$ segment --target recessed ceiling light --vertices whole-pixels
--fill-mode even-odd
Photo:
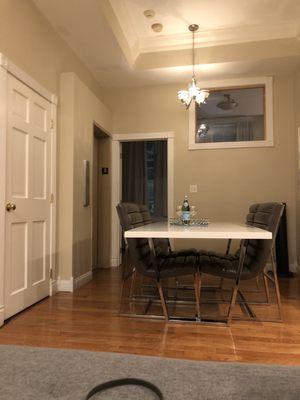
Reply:
[[[148,9],[144,11],[144,14],[146,18],[153,18],[155,15],[155,11],[152,9]]]
[[[155,23],[151,25],[152,30],[157,33],[161,32],[163,28],[163,25],[160,23]]]

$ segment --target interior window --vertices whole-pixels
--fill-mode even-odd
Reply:
[[[196,124],[195,143],[201,143],[230,142],[253,141],[265,140],[265,116],[264,103],[265,91],[264,87],[249,87],[247,88],[223,89],[210,91],[210,94],[206,101],[206,103],[196,107]]]

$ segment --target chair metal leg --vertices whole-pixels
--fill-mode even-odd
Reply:
[[[160,297],[161,303],[163,310],[164,315],[166,320],[168,321],[169,319],[168,311],[162,287],[160,281],[156,280],[158,281],[156,282]]]
[[[238,295],[239,295],[241,299],[240,303],[238,300],[237,302],[240,306],[243,312],[244,311],[249,317],[249,318],[253,320],[257,318],[255,313],[250,306],[250,304],[245,297],[243,293],[239,288],[237,294]]]
[[[240,251],[239,264],[237,270],[235,284],[232,293],[230,304],[228,311],[227,318],[227,325],[230,325],[232,318],[233,309],[236,302],[236,299],[239,287],[240,280],[243,268],[244,261],[245,257],[247,242],[246,240],[242,240],[241,243]]]
[[[122,278],[121,288],[120,293],[119,308],[119,313],[121,313],[122,306],[123,292],[124,292],[125,280]]]
[[[273,273],[275,289],[276,296],[279,315],[279,318],[281,322],[282,320],[282,308],[280,292],[277,274],[277,270],[276,257],[274,247],[271,252],[272,271]]]
[[[261,289],[260,288],[259,276],[256,277],[256,282],[257,290]]]
[[[199,273],[199,280],[198,285],[199,301],[200,306],[201,304],[201,298],[202,282],[202,275],[200,271]],[[201,312],[201,309],[200,310]],[[201,315],[200,316],[201,318]]]
[[[134,294],[135,285],[136,279],[136,274],[137,276],[136,272],[135,267],[132,274],[132,276],[130,284],[129,295],[129,299],[131,300]]]
[[[226,251],[225,255],[226,254],[227,256],[230,252],[231,247],[232,239],[228,239]],[[219,287],[220,291],[223,287],[224,281],[224,278],[220,278],[220,282]]]
[[[230,252],[231,245],[232,241],[232,239],[229,239],[227,243],[226,254],[229,254]]]
[[[123,295],[124,291],[125,283],[129,278],[132,278],[135,273],[135,268],[132,269],[132,271],[129,271],[130,261],[129,256],[128,247],[126,246],[125,254],[124,255],[122,265],[122,280],[120,292],[119,312],[121,313],[122,303]],[[132,298],[132,293],[131,296]]]
[[[270,294],[268,282],[268,279],[264,271],[263,275],[264,285],[266,297],[266,300],[269,305],[270,302]]]
[[[236,299],[238,291],[238,284],[235,284],[234,288],[233,289],[230,304],[227,317],[227,323],[229,326],[232,320],[232,314],[234,306],[236,302]]]
[[[194,276],[194,287],[195,291],[196,307],[196,315],[198,320],[200,320],[201,316],[200,311],[200,299],[201,279],[199,272],[197,271]]]

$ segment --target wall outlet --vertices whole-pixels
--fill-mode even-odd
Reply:
[[[197,190],[197,185],[190,185],[190,193],[197,193],[198,189]]]

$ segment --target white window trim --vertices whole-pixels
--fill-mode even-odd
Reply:
[[[261,85],[265,85],[265,140],[233,142],[203,143],[195,143],[195,107],[192,105],[189,110],[189,150],[212,149],[241,148],[270,147],[274,146],[273,131],[273,77],[255,77],[253,78],[248,78],[230,79],[218,81],[211,81],[199,82],[199,86],[203,89],[210,89],[242,87]]]
[[[112,201],[111,226],[112,224],[111,237],[111,267],[119,266],[121,261],[120,246],[121,231],[120,224],[116,209],[117,204],[121,201],[121,161],[120,157],[121,149],[121,142],[129,141],[148,140],[167,140],[168,158],[167,162],[168,166],[168,217],[174,216],[174,132],[155,132],[153,133],[140,133],[118,134],[114,134],[111,141],[112,171],[112,190],[111,195]]]

